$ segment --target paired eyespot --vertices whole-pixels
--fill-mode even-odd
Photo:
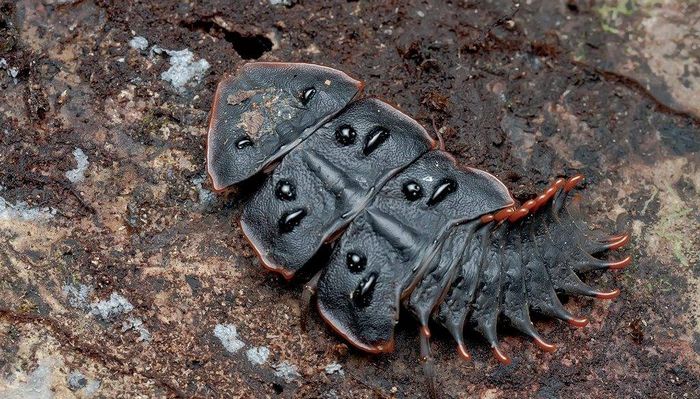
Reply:
[[[300,101],[303,105],[307,105],[316,94],[317,93],[316,89],[312,87],[308,87],[302,91],[300,98]]]
[[[457,182],[450,178],[446,178],[439,181],[427,203],[428,206],[433,206],[443,201],[450,194],[457,190]],[[412,202],[422,198],[424,194],[422,186],[414,180],[409,180],[402,185],[402,192],[407,200]]]
[[[360,281],[351,295],[351,298],[354,305],[359,308],[364,308],[370,305],[376,285],[378,274],[375,272],[371,273]]]
[[[351,294],[351,299],[354,305],[359,308],[367,307],[371,302],[378,274],[376,272],[372,272],[361,280]],[[349,271],[354,274],[360,273],[365,270],[367,263],[367,259],[365,255],[355,252],[347,252],[346,257],[346,263]]]
[[[366,157],[373,152],[383,143],[388,139],[390,135],[389,130],[383,127],[375,127],[366,135],[365,142],[363,149],[363,153]],[[335,132],[335,138],[337,142],[343,146],[348,146],[353,144],[356,142],[357,132],[353,127],[347,124],[343,124],[338,127]]]

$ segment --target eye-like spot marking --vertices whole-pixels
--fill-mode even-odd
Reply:
[[[303,90],[300,100],[303,105],[305,105],[315,96],[316,92],[317,92],[315,88],[311,87],[310,87]]]
[[[249,136],[243,136],[243,137],[239,139],[236,143],[236,146],[239,150],[253,145],[253,143]]]
[[[335,136],[337,142],[344,146],[347,146],[355,143],[356,139],[356,131],[349,125],[341,125],[336,129]]]
[[[365,156],[369,155],[379,147],[383,143],[389,138],[390,134],[388,130],[382,127],[376,127],[371,131],[367,134],[364,149],[363,147],[363,152]]]
[[[427,205],[430,206],[434,205],[442,201],[450,194],[457,190],[457,183],[453,179],[447,178],[448,179],[443,179],[439,182],[429,200],[428,201]]]
[[[410,201],[414,201],[424,196],[423,190],[419,183],[411,180],[407,182],[403,185],[402,191],[406,199]]]
[[[347,266],[350,272],[354,273],[358,273],[362,272],[365,268],[367,261],[366,257],[360,254],[352,252],[348,252],[346,259]]]
[[[292,201],[296,199],[296,189],[294,185],[290,182],[286,180],[281,180],[277,183],[275,193],[278,199],[286,201]]]
[[[375,271],[361,280],[358,284],[351,296],[353,304],[359,308],[364,308],[368,306],[371,302],[377,279],[378,275]]]
[[[279,228],[282,233],[290,233],[294,228],[300,224],[303,218],[307,215],[307,211],[304,209],[298,209],[290,211],[284,213],[279,221]]]

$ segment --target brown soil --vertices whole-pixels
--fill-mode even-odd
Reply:
[[[309,332],[300,330],[301,282],[287,283],[263,270],[236,223],[250,187],[215,197],[205,177],[204,152],[207,119],[217,81],[249,60],[300,61],[332,66],[366,82],[366,92],[394,104],[428,128],[440,130],[460,163],[492,171],[523,201],[558,176],[584,173],[587,179],[585,211],[593,226],[610,231],[632,231],[632,244],[620,256],[632,253],[636,262],[625,271],[589,275],[587,281],[604,288],[620,287],[623,295],[612,302],[570,297],[566,308],[591,318],[590,326],[578,330],[553,320],[537,320],[536,325],[560,350],[548,355],[511,330],[501,331],[504,347],[514,360],[511,366],[499,366],[477,334],[467,336],[475,361],[461,361],[446,332],[436,332],[433,345],[440,384],[447,397],[520,398],[695,397],[700,388],[699,200],[700,93],[699,34],[692,25],[700,15],[697,2],[562,1],[515,5],[509,1],[316,2],[291,0],[289,5],[272,5],[270,1],[230,2],[29,0],[0,3],[0,100],[0,397],[36,392],[57,397],[318,397],[330,398],[426,397],[418,354],[417,327],[407,314],[399,325],[396,352],[383,356],[368,356],[348,347],[313,314]],[[194,63],[205,59],[210,66],[178,88],[166,77],[176,56],[158,49],[192,51]],[[229,353],[215,333],[217,325],[234,325],[244,348]],[[118,293],[133,306],[101,318],[93,308]],[[254,347],[266,347],[270,357],[261,365],[251,362],[245,352]],[[129,44],[136,35],[149,41],[143,51]],[[285,379],[280,373],[285,363],[297,371]],[[81,383],[68,383],[76,371],[85,376]],[[81,170],[78,149],[88,158],[87,167]],[[329,373],[336,362],[343,372]]]

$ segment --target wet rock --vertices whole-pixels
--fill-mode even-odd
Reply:
[[[592,321],[585,330],[573,330],[557,320],[537,318],[536,327],[561,350],[554,354],[542,353],[509,328],[498,335],[518,366],[505,369],[492,360],[491,349],[473,334],[466,335],[475,362],[458,361],[447,332],[436,330],[432,340],[443,397],[581,397],[692,397],[697,391],[698,307],[698,118],[691,112],[697,90],[697,4],[683,1],[629,1],[521,2],[516,14],[511,0],[480,2],[407,2],[398,8],[391,2],[298,2],[292,5],[252,2],[245,8],[231,1],[193,2],[78,1],[63,5],[36,0],[0,1],[0,198],[0,364],[0,399],[18,392],[31,398],[25,387],[44,358],[65,359],[62,366],[52,367],[49,397],[163,397],[427,397],[416,350],[416,329],[410,316],[397,324],[395,353],[372,357],[355,350],[322,322],[303,333],[298,318],[303,280],[286,283],[264,271],[237,224],[243,204],[255,190],[253,183],[210,197],[205,160],[207,121],[217,81],[251,60],[313,62],[338,68],[366,82],[366,93],[390,101],[433,133],[437,130],[460,165],[477,167],[496,175],[523,201],[559,176],[587,175],[580,208],[595,229],[634,232],[630,247],[622,256],[632,255],[635,263],[624,271],[581,276],[588,283],[606,291],[620,287],[622,294],[615,302],[568,297],[565,308]],[[160,76],[173,68],[165,48],[193,53],[184,71],[196,70],[205,59],[210,68],[183,79],[181,89]],[[104,322],[90,305],[109,301],[112,291],[126,298],[135,307]],[[71,183],[64,172],[77,169],[76,147],[89,157],[82,183]],[[88,383],[72,392],[67,384],[70,371],[81,371]],[[235,325],[236,335],[226,328],[223,341],[212,333],[218,323]],[[296,372],[287,384],[282,359]],[[223,342],[244,345],[233,355]],[[142,327],[152,336],[141,342]],[[252,348],[244,332],[256,337]],[[80,199],[95,209],[86,213]],[[42,395],[44,386],[30,383]]]

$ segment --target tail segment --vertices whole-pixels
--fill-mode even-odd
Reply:
[[[468,357],[462,336],[464,325],[467,321],[487,339],[499,361],[509,364],[510,360],[501,350],[497,337],[497,323],[499,319],[507,320],[513,327],[530,337],[543,350],[552,352],[556,348],[544,340],[536,330],[530,318],[530,313],[534,312],[563,320],[576,327],[584,327],[589,320],[574,316],[566,310],[559,299],[558,294],[591,296],[600,299],[613,299],[621,293],[618,289],[608,292],[600,291],[587,285],[579,278],[578,273],[603,269],[622,269],[631,263],[631,256],[618,261],[605,261],[592,256],[608,250],[617,249],[629,242],[629,234],[604,237],[597,236],[580,221],[578,209],[579,196],[572,196],[572,191],[583,178],[579,175],[567,180],[559,179],[540,195],[517,208],[508,208],[481,217],[483,226],[467,238],[469,242],[461,260],[461,267],[445,299],[435,311],[435,318],[451,332],[458,344],[458,351],[463,358]]]

